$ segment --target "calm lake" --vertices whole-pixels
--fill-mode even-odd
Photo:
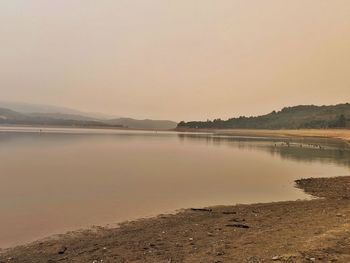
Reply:
[[[44,128],[40,133],[38,128],[11,128],[1,127],[0,132],[0,247],[8,247],[45,237],[49,235],[91,226],[113,224],[122,221],[172,212],[184,208],[231,204],[303,199],[311,198],[292,186],[295,179],[306,177],[320,177],[349,175],[350,163],[350,150],[345,144],[332,140],[293,139],[288,146],[283,139],[231,137],[223,137],[206,134],[192,134],[165,132],[142,132],[78,129],[52,129]]]

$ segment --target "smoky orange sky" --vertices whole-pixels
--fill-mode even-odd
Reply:
[[[108,113],[139,118],[186,120],[261,114],[289,105],[306,104],[333,104],[350,101],[350,0],[342,0],[173,0],[0,0],[0,100],[51,104],[76,108],[81,110]]]

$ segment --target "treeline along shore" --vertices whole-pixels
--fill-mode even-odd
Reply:
[[[273,111],[269,114],[258,116],[253,116],[249,117],[241,116],[237,118],[231,118],[227,120],[218,119],[203,121],[198,121],[180,122],[177,127],[179,129],[254,129],[318,129],[341,128],[350,128],[350,103],[341,104],[328,106],[302,105],[291,107],[286,107],[279,111]]]

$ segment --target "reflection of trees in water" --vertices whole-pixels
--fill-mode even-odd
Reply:
[[[15,145],[32,145],[36,147],[48,146],[65,145],[70,145],[85,140],[89,141],[93,138],[112,140],[132,141],[141,139],[154,140],[164,140],[165,143],[168,139],[175,139],[176,137],[183,142],[189,141],[195,143],[220,146],[221,145],[237,148],[242,150],[259,151],[267,152],[274,156],[277,156],[281,158],[304,162],[312,162],[316,161],[326,163],[332,163],[345,166],[350,167],[350,147],[345,143],[339,140],[320,138],[278,138],[256,137],[215,136],[208,134],[182,134],[178,133],[175,135],[171,133],[131,133],[127,132],[118,134],[102,134],[87,133],[83,134],[77,133],[40,133],[38,129],[38,132],[18,132],[0,132],[0,146],[4,147],[6,145],[13,147]]]
[[[271,147],[267,148],[271,154],[279,154],[282,158],[287,159],[292,159],[297,161],[310,162],[317,161],[338,164],[348,166],[350,167],[350,153],[349,149],[324,148],[320,149],[314,148],[297,147],[293,146],[289,147],[285,147],[275,147],[271,148]]]
[[[278,156],[284,159],[289,159],[302,162],[314,162],[316,161],[324,163],[332,163],[350,167],[350,147],[345,143],[339,140],[334,139],[316,138],[275,138],[253,137],[216,136],[202,135],[179,134],[178,137],[183,141],[187,140],[196,141],[203,143],[204,141],[209,145],[223,145],[233,147],[244,150],[257,150],[267,152],[274,156]]]

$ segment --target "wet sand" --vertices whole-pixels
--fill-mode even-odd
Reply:
[[[350,177],[345,177],[304,179],[296,181],[296,186],[317,198],[310,200],[304,200],[258,204],[214,207],[202,210],[188,209],[173,215],[159,215],[158,217],[123,223],[119,227],[111,229],[99,227],[87,230],[68,233],[30,244],[2,251],[0,255],[0,262],[18,262],[22,263],[31,262],[134,262],[204,262],[291,262],[350,262]]]

